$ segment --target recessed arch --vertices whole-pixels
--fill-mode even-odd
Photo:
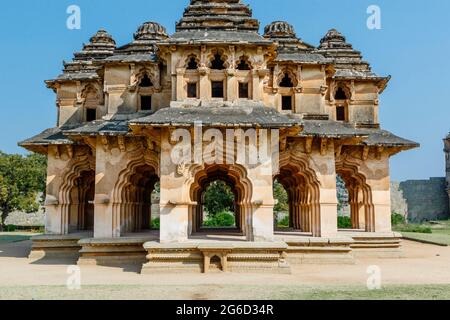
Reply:
[[[352,229],[361,230],[368,232],[375,232],[375,213],[371,188],[366,181],[366,178],[364,174],[360,172],[358,165],[347,160],[341,160],[336,162],[336,172],[344,181],[349,194],[349,201],[352,224]]]

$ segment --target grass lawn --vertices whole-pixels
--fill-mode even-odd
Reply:
[[[432,233],[426,233],[408,232],[402,231],[402,227],[397,227],[397,230],[402,233],[403,236],[407,238],[412,239],[434,243],[441,245],[450,245],[450,220],[448,221],[441,221],[433,223],[425,223],[419,226],[431,229]]]
[[[25,233],[15,233],[17,232],[11,233],[1,233],[0,231],[0,244],[10,243],[24,241],[28,240],[35,234]]]
[[[14,287],[0,287],[0,299],[23,299],[27,300],[36,299],[59,300],[63,299],[86,300],[107,300],[120,299],[137,300],[146,299],[150,300],[185,299],[191,300],[195,299],[224,300],[352,300],[450,300],[450,285],[396,286],[388,286],[380,290],[369,290],[365,287],[349,286],[318,286],[314,287],[308,286],[274,286],[270,285],[250,286],[222,285],[219,290],[214,286],[203,285],[193,286],[114,286],[86,286],[79,290],[69,290],[65,287],[59,286]]]

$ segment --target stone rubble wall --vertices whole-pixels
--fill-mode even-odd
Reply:
[[[45,214],[44,210],[41,210],[35,213],[14,212],[10,214],[6,220],[6,225],[13,225],[21,227],[40,227],[45,225]]]
[[[391,186],[391,193],[392,211],[403,215],[406,211],[409,222],[418,223],[425,221],[446,219],[450,218],[449,200],[447,190],[446,178],[432,178],[428,180],[411,180],[399,183],[393,182]]]

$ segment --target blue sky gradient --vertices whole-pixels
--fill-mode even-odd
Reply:
[[[261,21],[261,30],[267,24],[275,20],[285,20],[293,24],[299,37],[311,44],[318,45],[321,38],[330,28],[338,28],[356,48],[362,51],[365,59],[371,63],[374,71],[381,75],[392,75],[392,79],[380,102],[380,116],[382,127],[404,137],[421,143],[422,148],[397,155],[391,162],[393,180],[419,179],[444,175],[443,139],[450,129],[450,112],[448,95],[450,91],[450,0],[421,1],[413,0],[279,0],[275,1],[245,0],[252,7],[254,16]],[[47,128],[55,126],[56,120],[55,94],[45,87],[44,80],[56,77],[62,69],[62,60],[71,60],[73,52],[78,51],[101,26],[111,33],[119,45],[129,43],[137,27],[144,21],[156,21],[164,25],[170,33],[174,33],[175,23],[181,16],[188,0],[151,1],[147,0],[112,1],[108,0],[50,0],[30,1],[16,0],[3,3],[0,15],[0,37],[1,41],[0,78],[1,108],[0,125],[1,131],[0,150],[11,153],[25,153],[16,143],[21,140],[32,136]],[[67,7],[73,4],[80,6],[82,11],[82,30],[70,30],[66,29]],[[380,6],[382,15],[382,30],[370,30],[366,27],[367,7],[373,4]]]

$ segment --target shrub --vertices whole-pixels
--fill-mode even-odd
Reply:
[[[290,224],[289,216],[284,217],[282,220],[281,220],[277,222],[277,226],[281,228],[287,228],[291,225]]]
[[[8,232],[15,232],[17,229],[18,228],[14,225],[7,225],[5,229],[7,233]]]
[[[406,220],[405,217],[397,213],[393,213],[391,217],[392,225],[394,226],[406,224]]]
[[[396,229],[396,231],[402,232],[417,233],[432,234],[432,229],[429,227],[427,227],[422,225],[408,224],[404,224],[406,225],[398,226]]]
[[[235,217],[231,214],[230,213],[225,211],[226,212],[221,212],[208,218],[205,222],[204,220],[204,226],[209,227],[231,227],[235,226]]]
[[[155,230],[159,230],[160,228],[160,218],[155,218],[157,219],[153,219],[151,223],[151,229]]]
[[[338,228],[341,229],[351,229],[353,227],[352,222],[350,217],[339,216],[338,219]]]

